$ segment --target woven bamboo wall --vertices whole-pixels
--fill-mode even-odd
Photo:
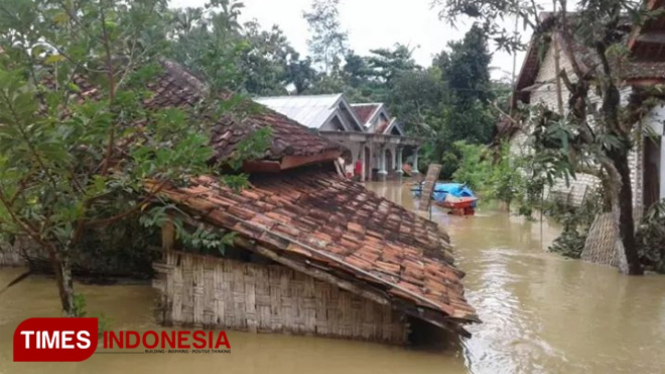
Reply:
[[[22,252],[29,252],[34,251],[35,245],[30,239],[22,237],[16,237],[13,245],[5,241],[0,242],[0,267],[7,267],[26,266],[26,260],[22,254]]]
[[[604,213],[596,216],[590,228],[585,242],[585,246],[581,254],[581,259],[589,262],[616,267],[620,266],[620,259],[617,253],[616,245],[617,235],[614,224],[614,219],[612,213]]]
[[[169,251],[165,256],[165,263],[154,264],[158,275],[153,284],[162,293],[163,324],[201,326],[209,328],[227,328],[255,332],[278,332],[336,337],[401,344],[406,342],[408,329],[405,318],[387,306],[381,305],[280,265],[263,265]]]
[[[0,266],[25,266],[25,261],[16,247],[11,245],[8,243],[0,243]]]

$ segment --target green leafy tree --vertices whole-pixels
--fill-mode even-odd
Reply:
[[[240,91],[244,83],[244,77],[238,68],[241,58],[246,55],[251,48],[250,43],[241,37],[241,27],[238,20],[243,4],[232,0],[220,0],[208,3],[205,8],[190,8],[171,10],[166,21],[170,45],[168,51],[170,57],[204,78],[216,90],[224,89],[234,91]]]
[[[491,88],[489,66],[491,59],[491,55],[488,51],[487,38],[482,29],[474,24],[461,42],[454,42],[450,44],[451,50],[447,64],[446,76],[448,84],[448,88],[452,93],[452,108],[449,126],[451,137],[450,141],[465,140],[472,143],[485,143],[489,142],[496,119],[489,109],[489,101],[494,98]]]
[[[371,69],[374,80],[384,84],[389,91],[392,87],[393,83],[395,79],[405,72],[418,70],[420,68],[415,62],[412,57],[413,51],[410,47],[402,44],[397,44],[393,49],[375,49],[370,51],[371,53],[367,60],[370,69]]]
[[[437,77],[439,83],[432,81],[427,85],[423,85],[433,100],[429,100],[416,111],[427,127],[420,125],[416,127],[426,129],[425,134],[430,134],[431,142],[426,149],[425,161],[443,163],[442,178],[447,179],[452,177],[463,156],[460,148],[453,145],[460,140],[470,144],[486,144],[490,141],[497,118],[497,113],[491,108],[490,103],[494,96],[490,79],[489,66],[491,55],[488,51],[487,40],[478,26],[474,25],[461,41],[449,43],[449,51],[444,51],[434,57],[430,72],[431,76]],[[410,100],[401,99],[402,91],[397,91],[392,99],[393,103],[409,103]],[[403,112],[413,112],[413,108],[406,106]],[[399,82],[399,88],[404,87],[404,82]],[[413,75],[406,74],[403,78],[408,78]],[[425,84],[413,82],[412,85]],[[431,94],[439,91],[438,95]],[[407,128],[414,127],[407,124]],[[427,100],[423,97],[421,101]]]
[[[245,24],[243,32],[243,36],[247,43],[247,47],[241,57],[239,69],[244,81],[243,87],[249,93],[257,95],[283,95],[287,93],[286,86],[290,83],[289,68],[291,64],[298,63],[298,54],[290,44],[280,28],[274,25],[270,31],[261,30],[257,22],[253,21]]]
[[[346,32],[342,30],[339,18],[339,0],[313,0],[311,8],[308,12],[303,13],[304,18],[308,23],[312,34],[308,42],[313,62],[319,66],[325,74],[329,74],[340,69],[343,57],[347,50],[347,42],[348,36]]]
[[[632,105],[621,107],[623,92],[619,90],[621,79],[619,73],[622,63],[629,57],[623,43],[621,26],[628,14],[635,27],[654,14],[643,7],[643,2],[622,0],[584,1],[578,3],[574,14],[569,13],[567,0],[557,1],[557,10],[545,25],[538,14],[539,10],[534,3],[518,0],[483,0],[470,5],[465,0],[440,0],[445,7],[441,14],[453,23],[461,16],[469,16],[482,21],[486,35],[496,41],[499,48],[510,51],[521,50],[524,46],[518,35],[510,35],[496,21],[510,15],[516,15],[539,36],[551,38],[554,33],[563,39],[562,48],[570,60],[570,68],[561,70],[557,75],[570,94],[562,100],[569,104],[564,114],[543,109],[534,117],[532,109],[524,124],[534,142],[540,142],[540,147],[536,148],[537,156],[559,178],[574,177],[578,171],[596,175],[608,187],[606,193],[609,198],[617,232],[616,249],[621,259],[620,270],[626,274],[643,274],[636,247],[632,200],[633,195],[628,157],[633,144],[634,124],[645,107],[649,93],[637,90],[623,98]],[[592,58],[599,62],[588,71],[582,69],[579,55],[572,49],[575,44],[587,49]],[[600,99],[600,109],[596,111],[591,108],[590,92],[595,92]]]
[[[43,0],[10,0],[0,3],[0,117],[0,231],[7,236],[27,236],[46,252],[53,266],[63,310],[68,315],[77,315],[71,270],[72,257],[81,249],[82,239],[86,233],[142,213],[156,217],[159,212],[145,207],[167,183],[185,183],[190,176],[203,173],[214,175],[219,168],[210,164],[212,149],[208,146],[210,125],[224,108],[217,107],[216,100],[205,101],[190,109],[154,109],[140,104],[153,96],[146,86],[162,72],[158,57],[162,51],[144,39],[165,40],[169,29],[163,20],[167,4],[157,0],[139,0],[128,3],[103,0],[85,0],[74,2]],[[217,97],[216,91],[210,90],[211,98]]]
[[[289,84],[293,84],[295,89],[295,93],[299,95],[304,93],[312,87],[317,77],[317,72],[312,66],[312,62],[310,58],[300,59],[298,55],[294,55],[294,57],[287,67],[287,80]]]

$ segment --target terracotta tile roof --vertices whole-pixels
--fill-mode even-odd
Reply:
[[[517,80],[515,98],[528,103],[530,99],[529,87],[542,82],[535,82],[544,57],[544,53],[549,47],[550,43],[548,39],[537,33],[532,36],[531,41]],[[617,67],[621,78],[628,80],[635,79],[665,79],[665,63],[662,56],[651,52],[649,61],[644,61],[643,57],[633,51],[634,60]],[[600,66],[600,61],[593,50],[576,39],[572,41],[571,49],[575,58],[580,64],[581,69],[585,72],[594,70]],[[626,44],[630,43],[630,30],[641,31],[632,25],[630,19],[626,18],[619,23],[619,31],[623,34]],[[554,18],[552,12],[542,12],[541,19],[545,28],[553,26]],[[570,59],[564,36],[557,32],[556,37],[562,48],[562,55]],[[569,13],[569,22],[577,22],[578,18],[575,13]],[[660,0],[656,6],[662,7],[664,1]],[[660,27],[663,20],[659,20],[655,23]],[[641,33],[647,33],[649,30],[642,30]]]
[[[252,115],[239,121],[229,116],[217,123],[213,130],[212,139],[215,149],[215,154],[218,159],[223,159],[229,156],[236,148],[239,142],[246,138],[253,132],[264,127],[271,128],[272,139],[271,144],[265,155],[265,159],[279,159],[285,156],[310,156],[322,154],[329,151],[336,151],[341,150],[341,146],[318,135],[307,128],[284,116],[271,110],[266,109],[259,114]]]
[[[251,114],[245,115],[226,115],[219,119],[213,126],[211,140],[217,159],[226,159],[235,151],[238,144],[253,132],[265,127],[270,127],[272,136],[270,148],[266,151],[265,158],[270,159],[279,159],[285,156],[310,156],[341,149],[340,145],[327,140],[319,136],[306,127],[266,107],[247,100],[240,110],[246,109],[251,105]],[[206,97],[205,84],[193,75],[173,62],[165,61],[163,65],[166,71],[159,79],[149,85],[149,89],[154,91],[153,99],[146,102],[146,106],[169,107],[190,107],[197,104]]]
[[[461,279],[465,274],[454,266],[448,235],[433,222],[427,220],[367,190],[361,185],[339,177],[334,172],[321,169],[306,168],[274,174],[252,175],[250,179],[252,187],[237,194],[212,178],[203,176],[197,179],[187,188],[164,190],[163,195],[209,224],[231,230],[301,261],[315,262],[318,268],[334,274],[342,274],[345,280],[351,276],[355,282],[369,284],[383,293],[391,301],[427,309],[436,315],[428,320],[440,323],[479,321],[474,310],[465,299]]]
[[[371,119],[371,115],[377,110],[380,104],[352,104],[353,109],[354,109],[359,120],[364,125]]]
[[[285,156],[309,156],[322,154],[331,151],[342,150],[340,145],[321,137],[306,127],[262,105],[246,100],[232,110],[231,114],[223,116],[212,125],[211,141],[216,159],[222,160],[231,156],[240,142],[253,132],[264,127],[270,127],[272,136],[270,146],[265,155],[266,159],[279,159]],[[171,107],[187,109],[192,108],[209,100],[208,90],[205,83],[193,74],[174,62],[162,60],[163,72],[146,85],[152,93],[151,97],[143,102],[146,108],[153,109],[161,109]],[[90,98],[100,99],[100,91],[85,79],[79,76],[75,81],[80,90],[77,95],[80,101]],[[218,98],[221,103],[232,95]],[[250,114],[238,114],[244,111]]]

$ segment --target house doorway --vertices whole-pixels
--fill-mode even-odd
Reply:
[[[659,179],[661,153],[662,151],[660,137],[653,139],[650,137],[644,137],[644,145],[643,192],[643,197],[644,211],[645,211],[660,199],[660,184],[664,182]]]
[[[384,158],[385,156],[384,164],[386,168],[386,171],[390,172],[394,170],[395,168],[395,166],[393,164],[393,159],[391,151],[388,148],[387,150],[386,148]]]

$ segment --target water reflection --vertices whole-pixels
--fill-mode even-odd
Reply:
[[[443,352],[422,352],[374,344],[306,337],[229,333],[233,353],[229,355],[96,355],[88,361],[73,364],[15,364],[11,362],[11,337],[17,324],[27,317],[58,315],[57,293],[52,280],[44,277],[31,277],[0,296],[0,373],[78,373],[159,372],[163,374],[188,372],[273,373],[451,373],[662,373],[665,367],[665,355],[661,355],[665,340],[665,276],[626,277],[609,268],[561,258],[543,251],[559,231],[546,223],[530,222],[493,209],[481,207],[475,217],[454,217],[435,207],[431,216],[448,231],[453,239],[458,266],[466,272],[465,284],[469,300],[485,323],[469,327],[474,336],[463,343],[463,352],[453,349]],[[156,293],[150,286],[95,286],[77,285],[78,290],[86,295],[90,312],[103,312],[113,319],[113,329],[156,330],[152,310]],[[378,194],[412,209],[414,205],[408,186],[391,182],[367,184]],[[5,284],[21,271],[16,269],[0,270],[0,284]]]

